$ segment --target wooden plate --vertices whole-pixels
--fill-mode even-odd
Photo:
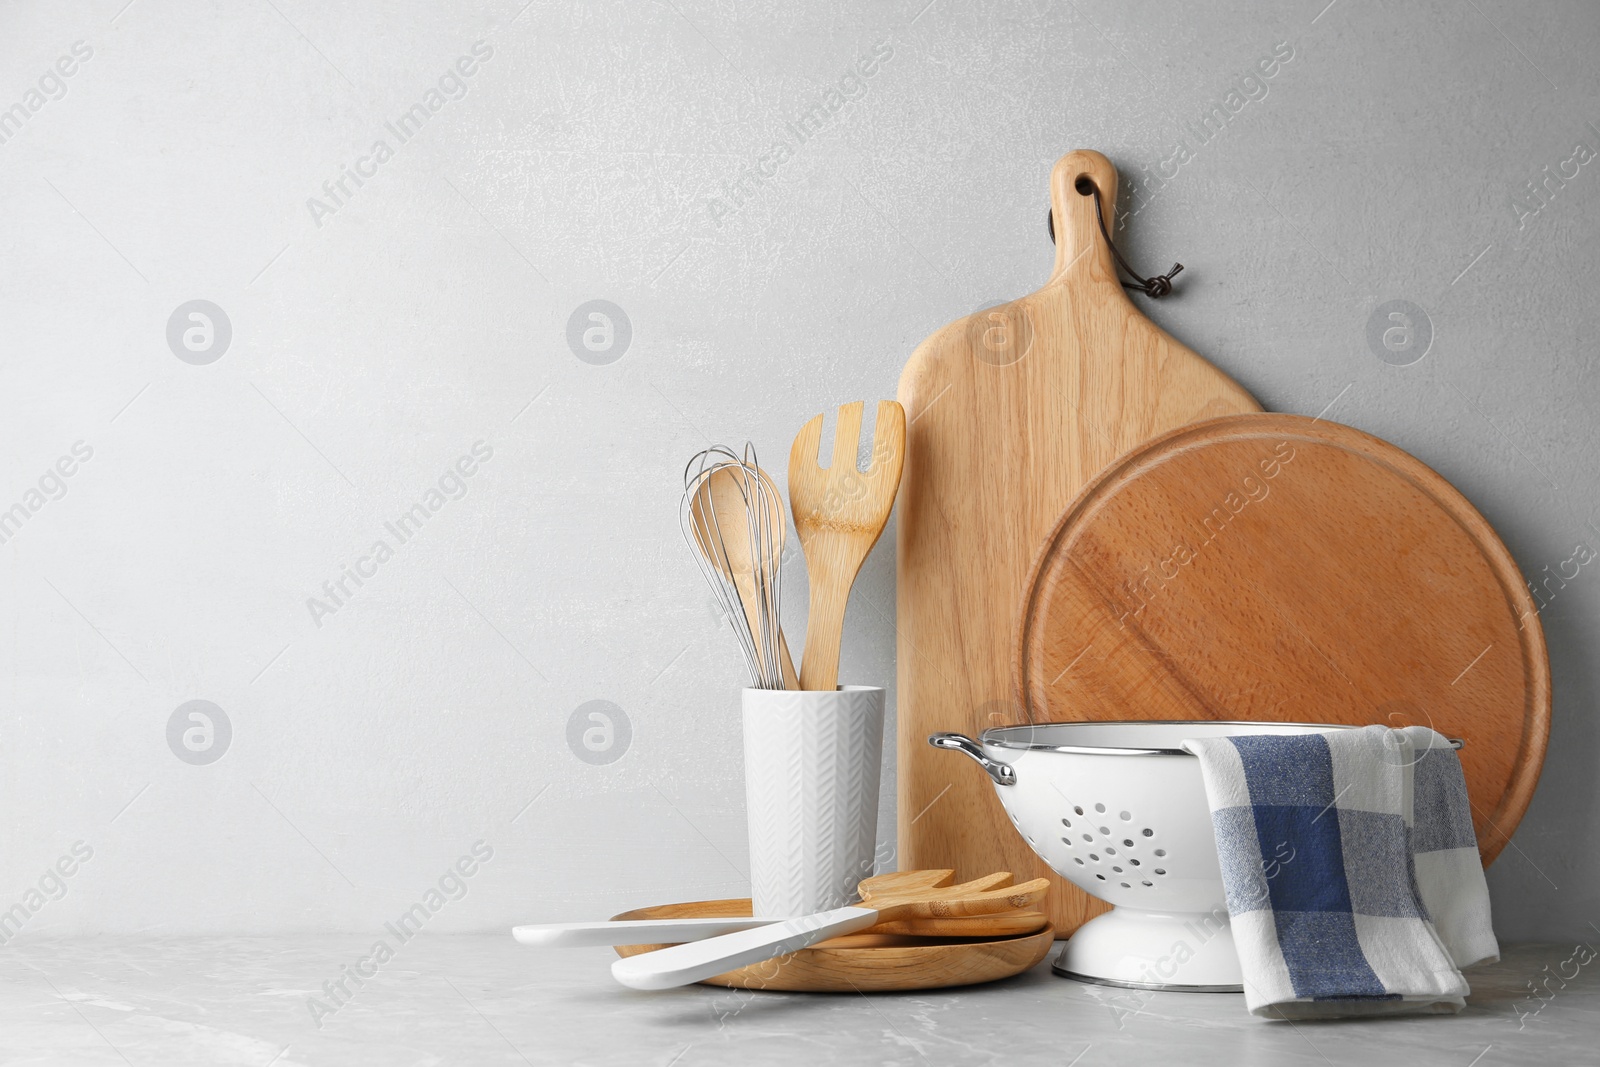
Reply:
[[[838,939],[827,947],[815,947],[706,979],[702,984],[748,989],[818,992],[880,992],[940,988],[984,983],[1020,974],[1040,962],[1050,950],[1056,933],[1048,924],[1035,933],[990,939],[914,937],[870,934]],[[669,904],[639,909],[613,916],[614,920],[751,915],[751,901],[747,898]],[[626,957],[664,946],[659,945],[617,946],[618,955]]]
[[[1231,415],[1178,429],[1125,456],[1093,481],[1067,509],[1039,554],[1017,631],[1017,692],[1030,721],[1135,720],[1272,720],[1353,724],[1426,725],[1467,742],[1461,753],[1483,862],[1496,857],[1524,814],[1537,782],[1548,736],[1552,692],[1546,650],[1535,603],[1511,555],[1483,517],[1438,473],[1391,444],[1349,427],[1290,414]]]

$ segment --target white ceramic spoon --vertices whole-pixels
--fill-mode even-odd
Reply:
[[[513,928],[512,935],[520,944],[541,947],[581,947],[685,943],[780,922],[782,918],[720,917],[558,923],[522,925]]]

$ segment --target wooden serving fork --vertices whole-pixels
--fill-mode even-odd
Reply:
[[[671,988],[696,982],[731,970],[795,952],[828,939],[861,931],[884,922],[924,918],[943,918],[973,916],[1035,908],[1049,891],[1049,882],[1041,877],[1016,886],[1009,872],[999,872],[952,887],[953,870],[910,872],[896,884],[862,884],[863,902],[765,926],[665,948],[617,960],[611,967],[613,976],[626,987],[649,990]]]
[[[800,689],[832,691],[837,685],[842,629],[849,593],[859,569],[885,527],[896,496],[905,459],[906,420],[903,407],[895,401],[879,401],[870,467],[863,473],[857,470],[856,459],[864,402],[840,406],[830,467],[822,469],[818,461],[824,415],[818,414],[801,429],[791,448],[788,486],[795,525],[807,563],[810,590],[807,630],[799,678]]]

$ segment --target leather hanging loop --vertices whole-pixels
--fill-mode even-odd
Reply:
[[[1185,268],[1178,262],[1166,273],[1147,278],[1142,276],[1127,263],[1111,238],[1104,219],[1099,189],[1088,177],[1079,178],[1076,188],[1081,195],[1093,195],[1095,204],[1096,216],[1100,231],[1119,268],[1133,280],[1123,282],[1124,287],[1141,291],[1155,300],[1172,292],[1172,279]],[[1047,214],[1047,224],[1052,242],[1056,240],[1052,208]]]

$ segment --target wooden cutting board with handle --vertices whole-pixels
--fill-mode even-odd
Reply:
[[[1095,198],[1078,189],[1085,180],[1098,190],[1108,218],[1114,217],[1118,176],[1107,158],[1093,151],[1074,151],[1057,162],[1050,177],[1057,260],[1049,282],[1031,296],[957,320],[921,342],[903,370],[898,395],[907,419],[907,450],[900,493],[897,538],[897,669],[899,862],[902,867],[955,869],[963,876],[995,870],[1052,878],[1047,914],[1062,936],[1106,908],[1048,870],[1011,826],[986,777],[925,743],[929,733],[949,730],[975,735],[985,728],[1022,721],[1023,713],[1012,697],[1011,660],[1015,622],[1034,557],[1064,508],[1092,477],[1126,451],[1166,431],[1199,419],[1260,409],[1242,387],[1146,319],[1123,290],[1096,218]]]
[[[1537,606],[1517,565],[1486,520],[1443,477],[1396,446],[1347,426],[1286,413],[1225,417],[1178,429],[1113,463],[1070,505],[1041,552],[1021,616],[1016,653],[1020,693],[1035,721],[1132,719],[1324,722],[1349,725],[1426,726],[1465,742],[1460,754],[1483,862],[1499,853],[1528,806],[1541,770],[1549,729],[1552,684]]]

